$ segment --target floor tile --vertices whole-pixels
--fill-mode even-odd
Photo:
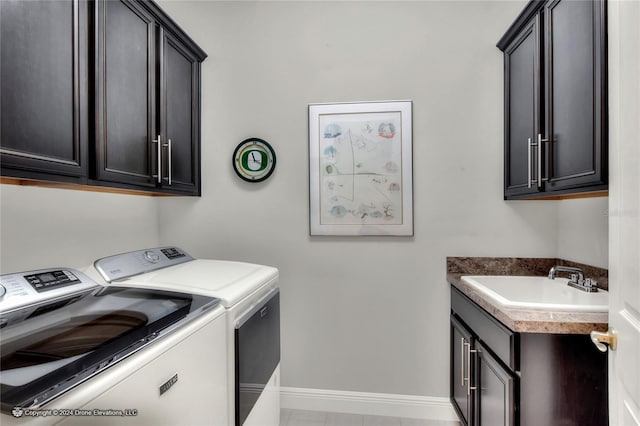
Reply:
[[[402,418],[401,421],[401,426],[459,426],[458,422],[441,421],[437,420],[420,419]]]
[[[341,413],[327,413],[325,422],[325,426],[363,426],[363,416],[361,415]]]
[[[322,412],[311,411],[301,410],[292,410],[290,414],[286,426],[324,426],[327,414],[328,413]]]
[[[401,426],[401,418],[395,417],[381,416],[363,415],[363,426]]]
[[[290,409],[282,408],[280,411],[280,425],[278,426],[287,426],[288,421],[291,413],[293,411]]]
[[[325,412],[288,409],[281,409],[281,415],[280,426],[461,426],[457,421],[443,421],[380,416]]]

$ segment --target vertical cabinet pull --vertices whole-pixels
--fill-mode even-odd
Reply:
[[[531,151],[533,146],[531,138],[528,138],[528,145],[527,149],[528,159],[527,163],[528,165],[528,188],[531,188],[532,184],[532,158]]]
[[[547,138],[548,139],[542,139],[542,135],[540,132],[538,135],[537,147],[538,145],[538,187],[542,187],[542,182],[548,180],[548,178],[542,178],[542,142],[546,142],[547,143],[551,141]],[[547,171],[547,175],[548,173],[550,171]]]
[[[161,135],[157,135],[157,139],[152,140],[152,143],[157,144],[157,173],[152,175],[155,179],[156,177],[158,183],[162,184],[163,180],[167,181],[168,185],[172,185],[172,143],[171,139],[168,139],[166,144],[161,142]],[[168,170],[167,177],[163,178],[162,173],[162,150],[163,146],[167,148],[167,160]]]
[[[461,373],[461,387],[464,387],[466,379],[465,376],[465,340],[463,336],[461,339],[461,363],[460,367]]]
[[[471,354],[474,354],[480,351],[471,348],[471,344],[464,341],[464,337],[461,340],[462,355],[461,353],[461,362],[462,378],[461,385],[464,386],[465,381],[467,384],[467,395],[470,395],[471,391],[478,388],[475,386],[471,386]],[[465,367],[464,358],[465,360],[465,352],[466,354],[466,370],[468,375],[466,378],[464,373]]]
[[[467,363],[467,367],[469,372],[469,378],[467,382],[467,394],[470,395],[471,391],[477,389],[477,386],[471,386],[471,377],[470,373],[471,369],[471,354],[479,352],[478,350],[472,349],[470,344],[468,347]]]
[[[170,186],[172,183],[172,143],[171,139],[168,139],[168,142],[162,146],[167,147],[168,153],[167,161],[168,161],[168,176],[169,177],[165,178]]]
[[[152,143],[156,143],[157,145],[157,173],[152,176],[156,178],[158,183],[162,183],[162,150],[161,135],[157,135],[157,139],[152,140]]]
[[[528,138],[528,144],[527,148],[528,162],[527,160],[528,168],[528,188],[531,188],[533,183],[535,182],[538,188],[542,187],[542,182],[548,180],[548,178],[542,178],[542,142],[550,143],[550,139],[543,139],[540,133],[537,136],[537,142],[532,142],[532,138]],[[537,174],[536,179],[532,179],[532,151],[533,147],[537,147]]]

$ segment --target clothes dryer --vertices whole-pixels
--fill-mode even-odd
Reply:
[[[279,425],[280,407],[280,333],[279,272],[273,267],[242,262],[222,260],[196,259],[178,247],[160,247],[119,254],[97,260],[94,264],[95,271],[86,273],[108,285],[150,288],[191,293],[218,298],[226,310],[227,319],[228,407],[229,418],[238,426],[275,426]]]

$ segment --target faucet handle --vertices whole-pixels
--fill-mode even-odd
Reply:
[[[598,284],[596,280],[595,279],[587,278],[584,283],[584,286],[588,288],[598,288]]]

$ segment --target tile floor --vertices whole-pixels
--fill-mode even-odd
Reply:
[[[458,422],[452,422],[392,417],[338,413],[285,409],[281,409],[281,415],[280,426],[459,426]]]

